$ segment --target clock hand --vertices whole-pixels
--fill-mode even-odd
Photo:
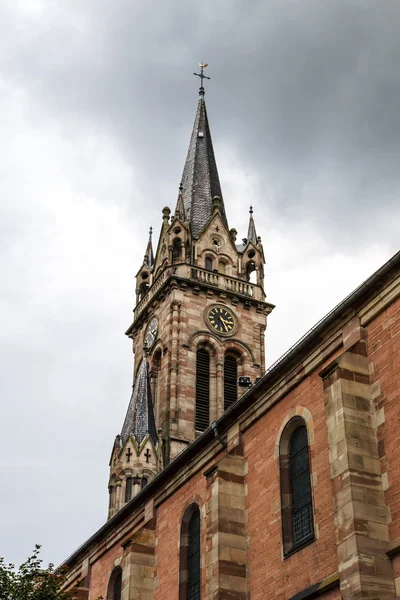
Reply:
[[[226,332],[227,331],[228,333],[228,329],[226,325],[224,320],[221,318],[221,321],[223,324]]]
[[[221,317],[221,321],[225,324],[230,325],[231,323],[225,320]]]

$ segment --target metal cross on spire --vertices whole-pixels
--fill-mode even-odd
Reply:
[[[194,75],[199,77],[201,81],[201,86],[199,92],[200,95],[204,96],[205,93],[203,84],[203,80],[206,79],[210,80],[210,77],[204,75],[203,69],[207,67],[208,65],[208,63],[199,63],[200,68],[201,70],[200,74],[196,73],[193,73]]]

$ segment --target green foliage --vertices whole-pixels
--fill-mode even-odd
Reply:
[[[36,545],[32,555],[16,571],[13,564],[6,564],[0,556],[0,600],[70,600],[72,597],[72,593],[63,591],[62,587],[65,582],[66,570],[58,569],[56,572],[52,563],[45,569],[42,568],[42,559],[39,558],[40,546]]]

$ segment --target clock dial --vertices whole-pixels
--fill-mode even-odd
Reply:
[[[152,347],[156,339],[158,328],[158,321],[156,317],[153,317],[150,321],[145,332],[144,347],[148,350]]]
[[[206,321],[211,330],[215,331],[220,335],[228,336],[233,334],[236,329],[236,321],[234,316],[232,312],[228,309],[224,307],[220,306],[211,306],[207,311],[206,317]]]

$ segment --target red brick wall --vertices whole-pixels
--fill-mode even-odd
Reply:
[[[179,536],[181,522],[186,509],[192,502],[196,502],[200,508],[201,519],[202,583],[202,598],[206,598],[205,591],[206,576],[205,569],[206,527],[204,516],[204,506],[206,499],[206,479],[201,471],[198,475],[180,489],[178,494],[171,496],[163,505],[158,508],[157,517],[156,568],[157,586],[154,592],[154,600],[161,600],[178,598],[179,570]]]
[[[400,300],[397,300],[368,325],[368,355],[370,363],[371,379],[374,384],[375,402],[377,412],[378,434],[378,445],[381,462],[382,473],[387,473],[389,486],[385,494],[386,502],[390,509],[391,515],[391,522],[389,526],[390,540],[400,536],[400,463],[399,459],[400,439],[400,423],[399,419],[400,399]]]
[[[90,588],[90,598],[94,600],[101,596],[105,599],[107,595],[107,590],[109,578],[114,567],[115,560],[121,557],[122,559],[123,551],[122,546],[119,544],[113,547],[97,561],[92,565]]]
[[[268,413],[250,429],[245,432],[245,457],[248,462],[248,474],[247,478],[248,490],[247,500],[248,518],[247,530],[250,543],[248,558],[249,575],[248,582],[252,600],[287,598],[334,573],[338,568],[333,520],[333,509],[328,455],[322,380],[316,372],[283,399]],[[311,414],[314,426],[315,440],[311,447],[311,471],[316,473],[317,484],[313,491],[315,521],[318,538],[315,542],[282,561],[282,540],[280,506],[280,489],[278,460],[274,457],[275,445],[282,422],[295,406],[307,408]]]

